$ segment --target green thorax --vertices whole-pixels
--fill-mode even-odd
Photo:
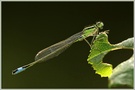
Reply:
[[[102,23],[104,22],[97,22],[96,24],[89,26],[83,29],[83,32],[82,37],[77,40],[77,41],[81,41],[85,38],[89,37],[90,36],[94,36],[98,33],[99,29],[103,29],[104,24]]]

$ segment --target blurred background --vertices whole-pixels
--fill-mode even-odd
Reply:
[[[79,32],[85,27],[89,25],[95,24],[95,22],[100,21],[104,22],[105,25],[102,31],[106,30],[110,30],[109,35],[109,41],[113,44],[118,43],[128,38],[133,37],[133,2],[2,2],[2,88],[108,88],[108,78],[101,78],[100,75],[95,74],[95,72],[92,67],[88,64],[87,59],[90,49],[88,45],[85,41],[75,43],[64,52],[58,56],[46,62],[38,64],[17,75],[12,75],[12,70],[13,70],[21,66],[29,63],[34,61],[34,58],[37,52],[49,46],[67,38],[74,34]],[[109,63],[113,65],[113,67],[117,66],[118,64],[131,57],[134,51],[130,50],[120,50],[111,52],[104,57],[104,62]],[[92,36],[87,39],[91,42]]]

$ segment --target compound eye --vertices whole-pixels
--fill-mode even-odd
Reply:
[[[104,24],[102,23],[104,22],[97,22],[96,25],[98,28],[103,29]]]

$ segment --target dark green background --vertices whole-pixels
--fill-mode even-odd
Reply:
[[[107,88],[108,84],[108,78],[101,78],[100,75],[95,74],[95,72],[91,66],[87,62],[87,57],[89,53],[90,48],[85,41],[79,42],[74,44],[63,53],[57,57],[52,59],[45,63],[40,63],[17,75],[11,75],[12,70],[29,63],[34,61],[34,57],[37,52],[49,46],[67,38],[72,35],[76,33],[81,31],[84,27],[94,23],[98,21],[103,21],[105,25],[103,30],[110,30],[109,35],[109,41],[112,43],[117,43],[128,38],[133,37],[133,2],[2,2],[2,88]],[[132,55],[132,51],[128,50],[120,50],[109,53],[105,58],[104,62],[112,63],[114,67],[123,61],[127,59]],[[88,38],[89,42],[93,38]]]

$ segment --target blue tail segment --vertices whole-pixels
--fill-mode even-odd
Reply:
[[[15,75],[25,70],[29,67],[30,67],[30,65],[26,65],[21,67],[20,67],[12,71],[12,75]]]

